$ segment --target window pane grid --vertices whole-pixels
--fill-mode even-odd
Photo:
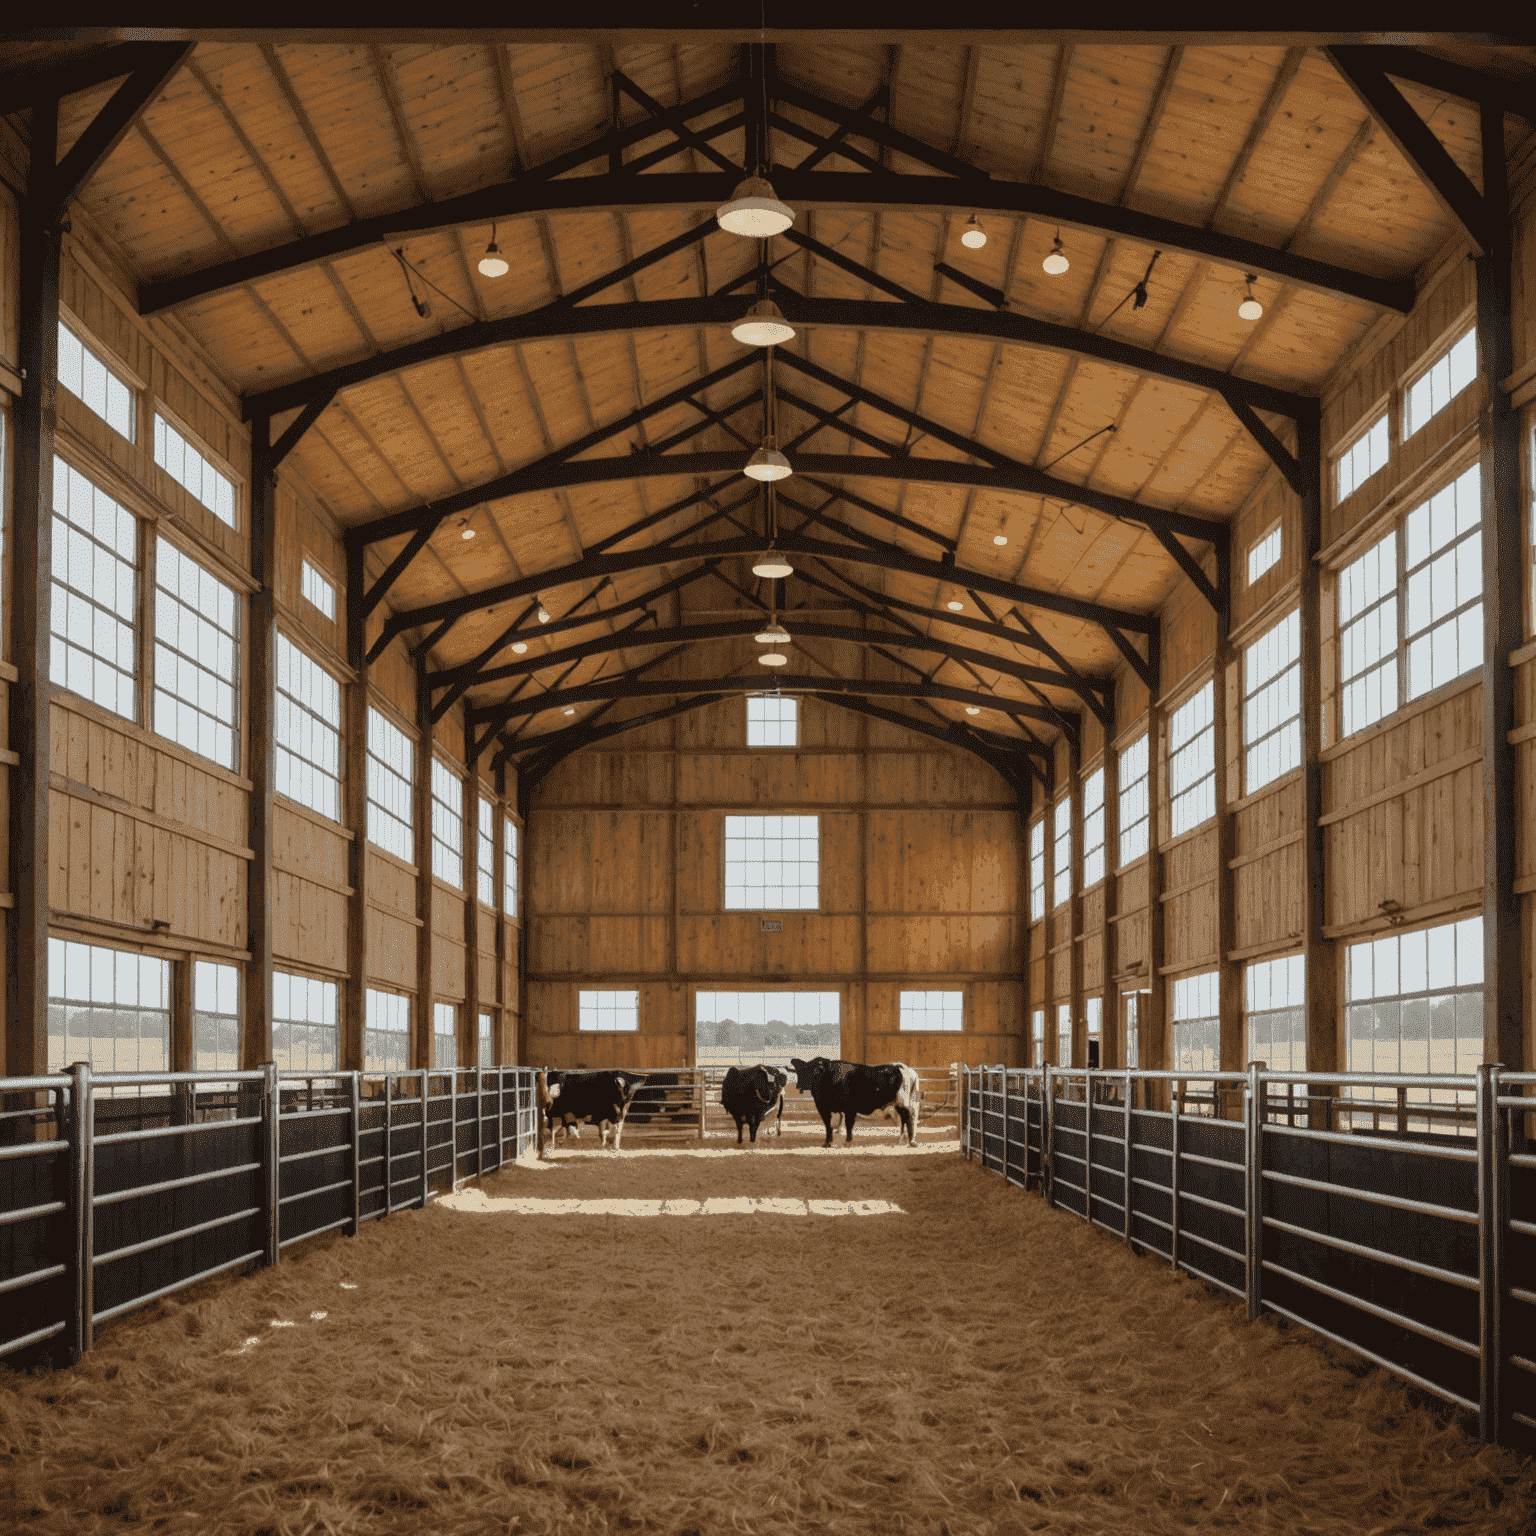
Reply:
[[[963,1028],[963,992],[956,990],[903,990],[900,994],[899,1030],[904,1031],[929,1031],[960,1032]]]
[[[1065,797],[1054,807],[1053,842],[1053,884],[1052,907],[1060,906],[1072,895],[1071,873],[1072,838],[1070,797]]]
[[[503,825],[504,878],[503,901],[507,917],[515,919],[518,914],[519,862],[519,839],[517,825],[507,819]]]
[[[235,591],[163,538],[157,538],[155,576],[154,727],[159,734],[230,769],[236,768],[236,713],[239,676],[239,610]]]
[[[366,834],[368,841],[408,863],[414,862],[414,743],[383,714],[370,707],[367,712],[366,777]]]
[[[1033,921],[1040,921],[1046,914],[1046,866],[1044,846],[1045,827],[1043,818],[1034,822],[1029,828],[1030,882],[1031,916]]]
[[[695,1050],[697,1065],[713,1067],[748,1066],[761,1062],[784,1066],[795,1056],[808,1060],[819,1055],[836,1060],[841,1054],[841,996],[840,992],[784,991],[700,991],[695,993]]]
[[[57,381],[121,436],[132,442],[135,434],[134,394],[132,388],[115,373],[96,352],[60,322],[58,329]]]
[[[493,805],[483,797],[477,801],[477,893],[479,902],[495,908],[494,836],[495,813]]]
[[[819,906],[819,817],[813,816],[727,816],[725,820],[725,908],[729,910],[816,910]]]
[[[1406,390],[1404,437],[1412,436],[1442,410],[1477,376],[1477,350],[1475,330],[1468,330]]]
[[[1032,1065],[1037,1067],[1044,1066],[1045,1040],[1045,1012],[1042,1008],[1032,1011],[1031,1019]]]
[[[280,1069],[321,1073],[336,1071],[338,1054],[337,1005],[338,983],[280,971],[273,971],[273,1058]]]
[[[340,683],[282,634],[277,637],[277,677],[275,688],[276,791],[331,819],[340,820]]]
[[[301,563],[301,595],[328,619],[335,620],[335,588],[328,578],[305,557]]]
[[[1218,972],[1212,971],[1174,980],[1170,987],[1173,1053],[1171,1070],[1193,1074],[1220,1070],[1220,1033],[1218,1003]]]
[[[1245,967],[1245,1010],[1248,1026],[1248,1060],[1265,1061],[1271,1071],[1306,1071],[1305,957],[1299,954],[1251,964]]]
[[[1301,749],[1299,638],[1299,612],[1294,612],[1249,646],[1244,655],[1243,737],[1245,748],[1245,789],[1251,793],[1300,766]]]
[[[1403,628],[1406,657],[1406,698],[1415,699],[1483,663],[1482,570],[1479,466],[1475,465],[1409,513],[1403,528],[1406,581]]]
[[[192,1070],[197,1072],[234,1071],[239,1069],[240,972],[235,966],[199,960],[193,962]]]
[[[171,1068],[170,997],[170,962],[121,950],[51,938],[48,943],[47,1071],[62,1072],[74,1061],[85,1060],[98,1072],[164,1072]],[[125,1090],[136,1097],[140,1090]]]
[[[1169,743],[1170,832],[1174,837],[1198,826],[1215,815],[1214,700],[1214,682],[1209,682],[1176,711],[1170,720]]]
[[[1105,861],[1104,772],[1099,768],[1084,781],[1083,798],[1084,821],[1083,830],[1083,883],[1085,891],[1105,876]]]
[[[752,747],[793,747],[797,745],[797,699],[774,696],[749,696],[747,700],[747,746]]]
[[[434,1004],[434,1049],[433,1064],[436,1069],[449,1069],[457,1066],[457,1005],[438,1002]]]
[[[1385,412],[1347,449],[1340,454],[1336,462],[1336,499],[1341,501],[1387,464],[1389,455],[1389,440],[1388,419]]]
[[[638,990],[581,990],[578,999],[578,1026],[580,1031],[633,1032],[638,1030]]]
[[[1281,525],[1277,524],[1248,549],[1248,580],[1251,585],[1275,565],[1281,559],[1283,534]]]
[[[410,1070],[410,999],[404,996],[369,988],[365,994],[364,1068],[368,1072],[402,1072]]]
[[[137,549],[135,520],[123,507],[62,459],[54,458],[53,570],[50,623],[50,681],[130,720],[137,719],[136,689],[137,653]]]
[[[491,1014],[482,1012],[478,1015],[477,1028],[477,1047],[476,1064],[481,1068],[495,1065],[494,1022]]]
[[[457,888],[463,888],[463,784],[440,760],[433,758],[431,766],[432,862],[434,876]]]
[[[1063,1003],[1057,1005],[1057,1034],[1058,1040],[1056,1065],[1069,1068],[1072,1064],[1072,1025],[1070,1005]]]
[[[236,524],[234,482],[219,470],[170,423],[157,412],[154,418],[154,462],[220,520],[233,528]]]
[[[1339,578],[1341,733],[1345,737],[1395,712],[1398,706],[1396,534],[1390,534],[1345,568]]]
[[[1150,820],[1148,737],[1143,736],[1122,751],[1119,757],[1119,862],[1122,867],[1147,852]]]

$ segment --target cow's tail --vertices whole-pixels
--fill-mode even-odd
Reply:
[[[903,1129],[898,1136],[898,1145],[901,1134],[905,1134],[909,1145],[914,1144],[918,1123],[921,1092],[919,1075],[916,1070],[904,1064],[898,1063],[902,1080],[896,1101]]]

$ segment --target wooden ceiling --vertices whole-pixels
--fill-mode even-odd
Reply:
[[[369,239],[192,294],[172,310],[237,392],[249,398],[464,327],[529,314],[692,230],[705,233],[581,305],[651,304],[643,327],[531,336],[383,371],[338,391],[286,461],[343,526],[354,527],[474,489],[607,427],[745,356],[725,322],[670,324],[660,301],[703,300],[735,283],[722,314],[749,303],[759,244],[713,228],[712,198],[617,205],[607,150],[561,174],[542,207],[501,220],[494,234],[511,272],[493,280],[476,272],[492,224],[420,209],[512,182],[564,154],[624,129],[739,80],[744,49],[703,36],[640,41],[370,43],[202,42],[87,187],[80,204],[150,299],[214,268],[358,223]],[[986,287],[1006,294],[1004,311],[1311,397],[1385,311],[1370,299],[1271,274],[1304,256],[1404,290],[1457,229],[1322,51],[1304,46],[892,42],[855,34],[779,42],[773,50],[768,164],[793,168],[832,127],[807,98],[857,109],[933,151],[924,157],[855,129],[806,174],[887,171],[932,180],[932,206],[825,196],[798,210],[793,235],[768,242],[773,278],[793,297],[902,306],[891,285],[922,300],[995,316]],[[782,444],[838,411],[798,452],[870,459],[813,487],[799,473],[782,490],[863,536],[1021,586],[1143,615],[1158,609],[1182,574],[1170,550],[1149,529],[1063,495],[886,475],[909,458],[1033,466],[1074,487],[1225,525],[1256,489],[1272,461],[1218,390],[1101,358],[863,315],[865,322],[804,325],[775,367]],[[439,528],[388,592],[392,610],[411,611],[566,566],[638,520],[729,477],[687,471],[574,483],[494,499]],[[1058,223],[1025,213],[983,212],[984,250],[960,245],[970,197],[985,211],[1000,184],[1022,183],[1259,244],[1274,255],[1253,286],[1264,318],[1242,322],[1243,266],[1062,220],[1069,273],[1042,272]],[[924,634],[1039,667],[1051,648],[1084,673],[1107,676],[1122,654],[1098,623],[1041,607],[1027,613],[1047,650],[948,622],[946,600],[977,604],[953,583],[904,569],[838,566]],[[578,457],[671,452],[740,454],[762,435],[761,387],[761,353],[744,368],[695,392],[717,421],[682,399]],[[687,546],[763,527],[751,500],[678,544],[673,563],[540,589],[557,617],[587,598],[593,626],[530,639],[535,657],[617,630],[636,615],[601,616],[693,568]],[[745,127],[709,132],[744,111],[740,96],[692,118],[687,140],[658,129],[618,151],[623,164],[651,156],[640,177],[721,171],[746,157]],[[739,556],[655,603],[655,630],[773,599]],[[1477,107],[1404,80],[1399,87],[1473,183],[1480,179]],[[824,587],[786,582],[787,613],[897,631],[854,612],[828,567],[798,560]],[[439,669],[473,660],[516,616],[505,602],[457,621],[432,652]],[[910,653],[938,681],[1034,704],[1040,696],[1016,675]],[[668,540],[750,488],[740,480],[617,545],[626,552]],[[695,677],[754,667],[750,639],[699,640],[686,665]],[[620,676],[659,654],[639,645],[582,660],[564,684]],[[113,93],[111,81],[65,100],[60,153]],[[370,578],[401,552],[403,535],[368,547]],[[1532,50],[1504,50],[1498,67],[1532,72]],[[995,714],[977,723],[1016,740],[1024,724]],[[479,705],[507,695],[501,679],[469,690]],[[958,700],[913,707],[963,723]],[[1494,50],[1440,49],[1481,67]],[[1080,708],[1071,690],[1044,687],[1053,705]],[[1282,416],[1259,412],[1284,441],[1295,442]],[[541,688],[565,674],[564,662],[536,674]],[[524,727],[534,737],[561,723],[549,715]],[[1530,125],[1505,117],[1511,147]],[[992,180],[945,174],[957,161]],[[804,516],[781,502],[781,527]]]

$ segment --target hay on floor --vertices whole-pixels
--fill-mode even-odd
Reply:
[[[306,1536],[310,1533],[691,1532],[1170,1533],[1212,1528],[1348,1536],[1454,1527],[1470,1536],[1516,1536],[1536,1524],[1529,1464],[1475,1443],[1380,1372],[1345,1368],[1298,1332],[1251,1324],[1234,1304],[952,1156],[852,1157],[831,1152],[820,1158],[571,1156],[558,1163],[558,1190],[533,1169],[511,1168],[484,1181],[488,1198],[886,1200],[908,1214],[868,1220],[784,1220],[756,1213],[677,1222],[416,1211],[290,1251],[279,1268],[206,1283],[109,1326],[78,1368],[32,1378],[0,1375],[0,1528],[40,1536],[143,1530]]]

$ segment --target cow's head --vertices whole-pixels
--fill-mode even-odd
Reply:
[[[771,1089],[775,1097],[783,1090],[787,1083],[788,1075],[782,1068],[774,1067],[765,1067],[764,1069],[769,1076]]]
[[[812,1085],[817,1065],[823,1058],[815,1058],[809,1063],[796,1058],[792,1058],[789,1064],[796,1074],[796,1087],[798,1091],[808,1091]]]

